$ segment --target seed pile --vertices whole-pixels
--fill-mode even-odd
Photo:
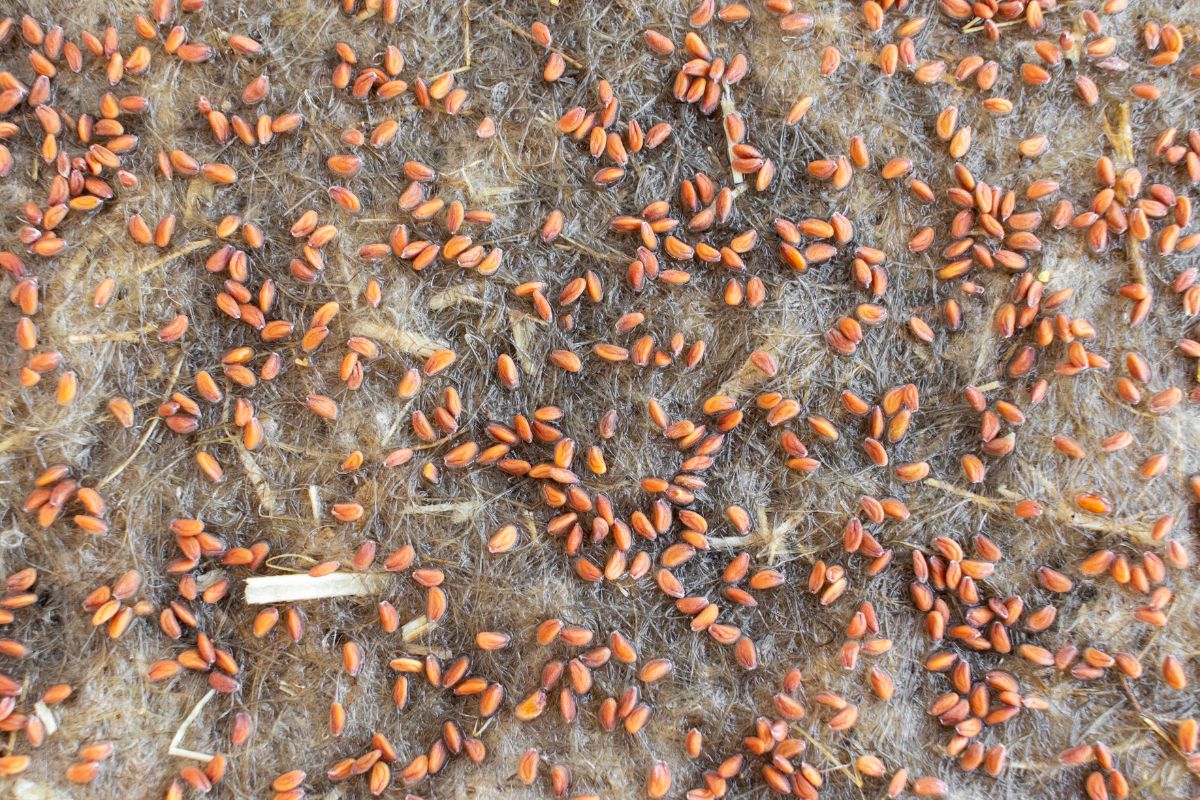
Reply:
[[[1188,797],[1200,792],[1196,520],[1200,491],[1200,233],[1192,209],[1200,172],[1200,6],[1117,0],[616,3],[536,2],[153,0],[149,4],[33,3],[0,20],[0,264],[8,296],[0,321],[16,338],[1,359],[6,510],[0,534],[0,788],[11,797],[121,796],[136,782],[148,797],[688,797]]]

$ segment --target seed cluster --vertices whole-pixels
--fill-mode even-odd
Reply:
[[[867,0],[837,12],[791,0],[612,10],[599,14],[623,52],[590,60],[565,0],[500,10],[467,1],[458,20],[397,0],[346,0],[309,10],[304,37],[275,36],[269,3],[155,0],[96,34],[69,17],[0,18],[0,170],[7,212],[0,253],[16,346],[3,379],[7,418],[26,426],[0,442],[35,465],[6,518],[26,543],[2,556],[0,671],[0,786],[90,784],[114,797],[126,781],[120,733],[81,732],[65,762],[51,757],[89,683],[118,661],[154,705],[172,695],[191,698],[171,724],[145,796],[462,796],[481,774],[497,776],[494,797],[527,791],[585,800],[636,791],[649,798],[1009,796],[1044,771],[1090,800],[1156,795],[1155,770],[1195,784],[1200,773],[1193,575],[1199,387],[1200,242],[1190,194],[1200,179],[1200,128],[1144,128],[1142,106],[1198,106],[1195,22],[1150,17],[1130,1]],[[813,118],[847,100],[829,87],[856,82],[905,95],[915,111],[898,124],[884,107],[867,114],[880,129],[828,133]],[[1103,113],[1103,131],[1050,170],[1057,132],[1039,127],[1039,107],[1051,97]],[[508,113],[504,64],[481,63],[472,41],[490,26],[535,66],[522,85],[533,114]],[[439,65],[388,34],[414,20],[462,32],[461,66]],[[537,203],[480,184],[479,162],[516,173],[548,170],[560,202]],[[455,550],[384,521],[391,507],[413,502],[453,518]],[[270,730],[298,697],[328,708],[327,727],[302,746]],[[405,309],[421,302],[435,310],[478,307],[497,327],[405,326]],[[150,458],[176,492],[147,525],[132,476]],[[510,576],[525,620],[468,602],[496,574]],[[186,76],[209,88],[176,106],[138,88],[153,74]],[[289,153],[319,166],[282,197],[261,166]],[[78,640],[56,641],[53,620],[31,613],[69,598],[59,611],[90,622]],[[587,766],[589,748],[614,747],[625,774],[609,781]],[[1039,413],[1054,405],[1080,408],[1074,430],[1038,427]],[[534,561],[553,563],[559,601],[535,596]],[[113,351],[149,353],[154,367],[123,379]],[[813,79],[774,97],[772,69],[803,69]],[[304,52],[306,98],[285,91],[288,60]],[[60,650],[98,654],[88,672],[61,675]],[[939,767],[889,744],[899,733],[937,750]],[[805,328],[764,334],[759,320],[789,309]],[[105,236],[137,254],[129,271],[105,260]],[[70,413],[92,420],[64,447],[56,443]],[[945,523],[947,504],[972,509],[974,530]],[[1065,739],[1030,740],[1084,708]],[[754,480],[784,488],[769,497],[730,497]],[[1116,612],[1106,631],[1089,605],[1102,595]],[[1024,549],[1013,530],[1070,543]],[[1126,726],[1149,730],[1151,745],[1125,747]],[[233,491],[253,513],[201,499]],[[84,554],[69,572],[45,566],[69,551]],[[695,711],[738,696],[726,719]],[[791,67],[764,63],[766,45],[781,47]],[[212,755],[181,747],[183,738],[209,741]],[[920,709],[898,732],[894,707]],[[722,314],[716,330],[688,317]]]

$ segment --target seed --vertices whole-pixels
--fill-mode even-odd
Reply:
[[[643,35],[647,45],[658,55],[670,55],[674,50],[674,44],[667,37],[662,34],[652,30],[646,30]]]
[[[91,782],[99,775],[100,769],[99,764],[89,761],[85,761],[72,764],[66,770],[65,777],[71,782],[77,784],[86,784]]]
[[[1188,682],[1181,663],[1178,659],[1173,656],[1168,656],[1164,658],[1162,665],[1162,674],[1165,682],[1173,689],[1182,690],[1186,688]]]
[[[930,467],[927,462],[915,462],[917,463],[903,464],[896,467],[896,475],[898,479],[904,482],[912,482],[922,480],[929,475]]]
[[[232,184],[236,182],[238,177],[237,173],[228,165],[216,163],[211,163],[202,165],[200,171],[206,178],[215,183],[222,184]]]
[[[948,790],[946,784],[941,780],[937,778],[929,776],[924,776],[914,780],[912,784],[912,790],[915,795],[919,797],[942,797],[946,795]]]
[[[536,749],[529,749],[523,754],[518,763],[518,777],[525,785],[532,785],[536,779],[540,755]]]
[[[1075,500],[1078,507],[1091,513],[1103,515],[1110,513],[1112,510],[1112,505],[1107,499],[1099,495],[1092,493],[1083,493],[1076,496]]]
[[[428,358],[424,366],[424,372],[426,376],[431,376],[439,373],[456,361],[456,354],[452,351],[443,349],[435,352]]]
[[[479,648],[483,650],[497,650],[507,646],[511,638],[507,633],[482,631],[476,635],[476,643]]]
[[[332,420],[337,419],[339,412],[337,405],[332,399],[323,395],[312,394],[307,396],[306,401],[306,406],[315,414],[326,419]]]
[[[306,777],[306,773],[301,770],[294,770],[283,773],[274,779],[271,785],[272,789],[277,792],[284,792],[289,791],[298,787],[303,783]]]
[[[556,52],[552,52],[547,61],[543,73],[543,79],[547,82],[553,83],[561,77],[565,69],[565,62],[562,56]]]
[[[648,798],[662,798],[666,796],[670,789],[672,781],[670,769],[664,761],[655,761],[651,768],[647,779],[646,792]]]
[[[553,364],[566,372],[575,373],[579,372],[582,367],[582,363],[578,356],[566,350],[553,350],[549,356],[549,361]]]
[[[173,342],[181,338],[188,328],[188,318],[181,314],[176,317],[160,329],[158,333],[159,340],[163,342]]]
[[[1072,584],[1069,578],[1061,573],[1047,567],[1042,567],[1037,570],[1037,575],[1039,583],[1047,590],[1058,593],[1064,593],[1070,591]]]
[[[361,169],[362,165],[361,159],[356,156],[350,155],[332,155],[327,160],[327,165],[331,172],[343,176],[351,176],[357,173]]]
[[[667,659],[655,659],[644,664],[639,672],[639,678],[645,683],[653,683],[665,677],[672,669],[672,663]]]

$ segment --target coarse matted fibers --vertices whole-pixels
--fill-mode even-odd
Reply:
[[[1,328],[15,337],[0,353],[0,574],[9,580],[0,608],[0,796],[22,799],[200,797],[357,798],[685,797],[962,798],[1198,797],[1200,605],[1194,562],[1199,467],[1196,184],[1200,177],[1198,0],[920,0],[713,2],[402,0],[17,0],[0,9]],[[361,594],[247,604],[247,577],[288,576],[287,586],[353,581]]]

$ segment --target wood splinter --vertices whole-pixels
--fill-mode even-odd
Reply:
[[[198,752],[179,747],[182,740],[189,726],[199,715],[208,702],[215,696],[217,691],[210,689],[192,709],[177,730],[168,748],[168,755],[178,757],[192,759],[207,763],[213,760],[213,755]]]
[[[383,584],[384,574],[363,574],[343,572],[335,572],[327,575],[316,577],[305,574],[290,574],[250,577],[245,580],[245,603],[250,605],[300,601],[348,596],[364,596],[378,593]]]

